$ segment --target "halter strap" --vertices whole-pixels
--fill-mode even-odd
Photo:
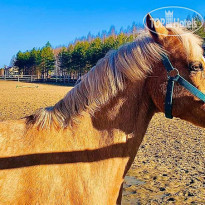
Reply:
[[[205,94],[203,93],[198,89],[182,77],[180,75],[177,69],[173,67],[167,55],[163,54],[162,55],[162,61],[164,66],[167,71],[168,79],[167,90],[165,100],[165,116],[170,119],[172,119],[173,118],[172,113],[173,94],[174,84],[176,82],[178,83],[189,91],[198,98],[204,102],[205,102]],[[170,76],[170,72],[176,70],[177,74],[173,77],[174,76]]]

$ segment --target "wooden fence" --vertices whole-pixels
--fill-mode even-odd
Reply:
[[[5,76],[0,76],[0,80],[15,81],[21,82],[19,81],[28,82],[32,82],[37,80],[37,76],[35,75],[3,75]]]
[[[38,76],[36,75],[8,75],[10,76],[3,75],[5,76],[0,76],[0,80],[14,81],[23,82],[38,82],[42,83],[45,82],[52,83],[69,84],[75,84],[77,80],[76,78],[72,78],[69,76],[52,76],[46,79],[38,78]]]

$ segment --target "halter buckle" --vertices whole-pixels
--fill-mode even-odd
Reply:
[[[178,69],[174,68],[173,70],[167,72],[168,79],[172,78],[173,80],[177,80],[179,76],[179,72]]]

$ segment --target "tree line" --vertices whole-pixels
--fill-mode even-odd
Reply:
[[[32,50],[24,52],[19,51],[14,59],[13,65],[17,67],[19,72],[25,75],[37,75],[42,78],[48,78],[51,74],[56,75],[67,76],[73,74],[77,75],[77,78],[86,72],[97,63],[100,58],[104,57],[107,52],[111,49],[116,49],[125,43],[133,41],[137,36],[135,28],[132,33],[124,33],[122,32],[118,34],[112,33],[108,36],[98,37],[94,37],[90,36],[86,39],[78,39],[67,47],[63,47],[55,49],[52,49],[51,44],[48,42],[44,47],[40,49],[34,48]]]
[[[110,35],[109,37],[103,38],[98,37],[93,39],[94,40],[86,41],[80,41],[76,42],[73,46],[72,44],[67,47],[69,48],[63,47],[61,50],[58,55],[58,63],[60,68],[63,73],[63,74],[70,73],[75,73],[77,72],[81,77],[81,74],[86,72],[95,65],[96,65],[97,61],[103,57],[104,57],[107,52],[112,49],[116,49],[120,46],[128,42],[129,42],[133,41],[136,36],[136,34],[129,34],[129,35],[122,33],[118,34],[120,35]]]
[[[24,52],[19,51],[16,56],[14,60],[13,65],[18,67],[19,74],[30,75],[40,75],[44,78],[48,77],[49,73],[49,72],[53,70],[55,66],[55,63],[56,59],[52,48],[50,43],[48,42],[43,48],[39,49],[33,48],[32,50]]]
[[[96,36],[92,36],[89,32],[87,38],[83,37],[68,45],[68,47],[62,47],[53,49],[49,41],[43,48],[33,48],[32,50],[24,52],[19,51],[16,56],[14,60],[13,65],[17,67],[20,74],[22,73],[25,75],[37,75],[41,78],[45,79],[52,75],[59,76],[70,76],[74,75],[76,79],[77,78],[86,72],[96,64],[98,60],[105,56],[108,51],[112,49],[116,49],[122,45],[128,42],[132,42],[138,35],[137,27],[134,23],[131,28],[130,26],[125,30],[121,29],[119,33],[116,35],[115,27],[111,27],[109,32],[107,33],[104,31],[100,34]],[[204,25],[202,28],[197,31],[197,34],[201,36],[201,37],[205,37]]]

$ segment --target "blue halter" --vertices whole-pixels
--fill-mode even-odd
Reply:
[[[172,65],[168,57],[164,53],[162,56],[162,61],[164,66],[167,71],[168,78],[167,91],[165,101],[165,116],[170,119],[172,119],[173,118],[172,113],[172,103],[173,93],[174,83],[177,82],[182,86],[192,93],[194,95],[204,102],[205,102],[205,94],[201,92],[201,91],[191,84],[189,82],[179,75],[179,71],[175,68]]]

